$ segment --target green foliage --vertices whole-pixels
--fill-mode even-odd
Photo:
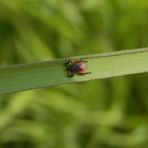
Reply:
[[[148,98],[147,87],[148,81],[147,74],[136,75],[105,80],[100,80],[77,84],[52,88],[13,94],[0,97],[0,148],[22,148],[26,147],[31,148],[111,148],[117,147],[140,148],[144,148],[148,147]],[[148,16],[147,12],[148,8],[148,2],[145,0],[134,0],[128,1],[114,0],[110,1],[104,0],[60,0],[13,0],[0,0],[0,60],[1,66],[39,61],[71,56],[96,53],[101,52],[143,47],[148,46]]]
[[[62,84],[80,82],[97,79],[114,77],[117,76],[121,76],[130,74],[134,74],[148,72],[148,60],[147,62],[148,56],[148,48],[141,48],[139,49],[127,50],[115,52],[101,54],[97,54],[84,56],[74,57],[70,57],[62,59],[37,63],[18,65],[11,66],[5,67],[0,69],[0,94],[5,94],[12,93],[20,91],[29,90],[36,88],[41,88],[50,86],[54,86]],[[73,61],[74,60],[81,60],[79,59],[87,60],[87,70],[89,73],[89,75],[78,76],[76,73],[73,78],[69,78],[67,74],[66,68],[64,63],[70,59]]]

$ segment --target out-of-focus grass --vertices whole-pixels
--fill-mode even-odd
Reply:
[[[99,148],[123,147],[138,148],[144,148],[148,147],[148,98],[147,87],[148,81],[147,74],[138,75],[90,82],[72,85],[26,92],[9,95],[0,97],[0,148],[6,148],[10,147],[15,148],[23,148],[25,147],[32,148]],[[1,66],[17,63],[23,63],[84,54],[89,54],[101,52],[122,49],[136,48],[148,46],[148,2],[145,0],[138,0],[124,1],[116,0],[110,1],[104,0],[82,0],[78,1],[74,0],[64,0],[60,1],[54,0],[13,0],[0,0],[0,60]]]

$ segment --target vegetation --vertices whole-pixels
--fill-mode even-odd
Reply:
[[[141,74],[102,80],[97,80],[83,83],[60,86],[56,87],[30,91],[8,95],[0,96],[0,148],[69,148],[138,148],[148,148],[148,95],[147,90],[148,78],[147,74]],[[121,50],[126,49],[139,48],[148,46],[148,34],[147,30],[148,26],[148,2],[145,0],[136,0],[126,1],[114,0],[110,1],[104,0],[64,0],[60,1],[56,0],[17,0],[13,1],[9,0],[0,0],[0,62],[1,66],[26,63],[65,57]]]
[[[40,88],[59,85],[62,84],[80,82],[104,78],[108,78],[118,76],[122,76],[130,74],[134,74],[148,72],[148,66],[147,68],[148,62],[148,48],[138,48],[140,49],[127,50],[115,52],[100,54],[88,55],[86,56],[70,57],[62,59],[57,59],[50,61],[40,62],[34,63],[24,64],[9,66],[4,67],[0,69],[0,94],[6,94],[11,93],[38,88]],[[74,72],[74,74],[71,78],[68,74],[67,66],[67,62],[64,61],[68,61],[71,60],[70,63],[81,60],[81,64],[83,61],[85,65],[86,63],[86,70],[83,74],[85,75],[78,76],[78,72]],[[69,66],[73,67],[73,63]]]

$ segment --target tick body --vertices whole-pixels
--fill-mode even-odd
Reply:
[[[70,61],[65,62],[66,70],[68,74],[68,77],[73,77],[75,74],[80,75],[90,74],[90,72],[86,72],[87,68],[87,61],[81,60],[77,61],[74,62]]]

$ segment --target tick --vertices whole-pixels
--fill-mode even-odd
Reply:
[[[87,64],[88,62],[83,60],[79,60],[77,61],[73,61],[75,62],[69,61],[65,62],[66,69],[68,76],[69,77],[73,77],[75,74],[80,75],[82,76],[86,74],[90,74],[90,72],[86,72],[87,68]]]

